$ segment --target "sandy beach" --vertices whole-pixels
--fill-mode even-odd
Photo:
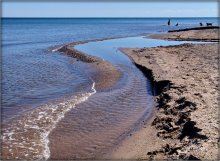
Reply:
[[[140,70],[146,75],[152,72],[152,83],[156,86],[162,82],[167,82],[161,92],[156,94],[155,99],[157,103],[155,115],[150,121],[146,122],[140,130],[136,132],[121,143],[119,147],[113,150],[109,157],[115,159],[194,159],[210,159],[217,160],[218,156],[219,130],[218,105],[218,82],[219,78],[218,71],[218,63],[219,57],[218,53],[219,43],[197,44],[188,44],[178,45],[174,46],[150,48],[134,48],[136,49],[127,48],[121,49],[125,54],[129,56]],[[204,40],[208,41],[219,40],[218,33],[218,29],[209,29],[205,30],[194,30],[145,36],[149,38],[172,40]]]
[[[198,30],[192,30],[188,29],[188,31],[179,30],[178,32],[173,32],[172,29],[169,33],[165,34],[154,34],[146,36],[146,37],[150,38],[159,39],[170,40],[185,41],[183,40],[190,41],[203,41],[214,42],[218,42],[219,40],[219,29],[213,27],[213,29],[206,29],[206,27],[202,28],[204,29],[199,28],[195,28]]]

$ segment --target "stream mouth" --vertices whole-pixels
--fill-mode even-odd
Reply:
[[[117,66],[123,74],[117,85],[106,91],[99,91],[90,97],[87,101],[77,105],[75,109],[68,112],[65,116],[57,125],[50,135],[50,141],[51,159],[89,159],[93,158],[97,159],[101,159],[104,154],[110,149],[116,145],[134,129],[136,123],[145,119],[148,114],[150,116],[153,105],[153,97],[151,93],[150,87],[146,79],[137,68],[124,66]]]
[[[96,79],[90,80],[90,76],[87,75],[89,81],[83,90],[85,92],[80,92],[66,98],[61,101],[42,105],[30,112],[25,113],[24,118],[22,115],[10,124],[3,128],[3,153],[7,158],[20,159],[101,159],[109,150],[115,146],[132,131],[137,127],[135,126],[144,120],[152,113],[154,103],[151,82],[135,65],[130,59],[119,50],[119,48],[126,47],[138,48],[143,47],[151,47],[183,44],[184,42],[149,39],[141,37],[130,37],[123,38],[89,42],[81,44],[75,45],[74,49],[80,52],[93,56],[111,63],[122,75],[116,84],[105,90],[96,90]],[[104,79],[98,73],[95,77],[102,81],[109,81],[113,78]],[[89,64],[84,66],[81,70],[90,70]]]
[[[139,70],[131,60],[118,49],[122,47],[151,47],[183,44],[184,42],[149,39],[141,37],[129,37],[127,38],[114,39],[108,40],[96,41],[75,45],[74,50],[93,56],[100,58],[113,64],[122,74],[122,76],[115,86],[110,89],[102,91],[98,91],[95,95],[91,96],[87,101],[77,105],[75,109],[68,112],[65,116],[65,118],[60,121],[50,135],[50,141],[51,159],[103,159],[103,157],[109,150],[115,146],[133,130],[136,128],[136,125],[146,119],[152,112],[154,105],[154,100],[153,98],[154,94],[152,91],[151,80],[147,79],[141,70]]]

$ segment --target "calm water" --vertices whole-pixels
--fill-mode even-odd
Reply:
[[[36,159],[42,157],[42,150],[44,158],[48,158],[50,152],[48,148],[48,136],[52,128],[64,117],[64,113],[84,101],[91,96],[93,102],[84,105],[85,110],[74,114],[69,113],[69,119],[63,119],[59,126],[64,131],[63,127],[68,127],[72,137],[77,138],[77,134],[81,134],[88,135],[86,144],[96,141],[92,132],[95,128],[106,127],[105,124],[117,125],[120,121],[116,119],[121,118],[121,127],[114,126],[119,129],[111,128],[105,139],[110,139],[113,141],[127,129],[142,115],[145,110],[147,92],[145,79],[141,73],[132,65],[128,58],[120,53],[117,48],[120,47],[150,47],[160,45],[179,44],[179,42],[174,42],[158,41],[136,37],[98,42],[93,42],[76,46],[77,49],[105,59],[116,65],[124,74],[124,84],[120,90],[116,90],[111,93],[98,93],[92,96],[96,92],[95,88],[95,84],[84,72],[84,68],[82,64],[74,62],[73,59],[56,52],[51,52],[50,48],[58,45],[81,40],[122,36],[134,36],[153,33],[165,32],[169,29],[174,29],[197,26],[201,22],[211,22],[217,25],[217,18],[193,18],[171,19],[172,24],[178,22],[180,26],[176,27],[166,27],[167,19],[160,18],[138,19],[131,19],[3,19],[3,62],[2,66],[3,72],[2,92],[3,96],[2,108],[3,116],[3,122],[10,121],[11,118],[17,118],[26,111],[35,111],[28,114],[15,125],[18,128],[10,127],[4,131],[6,140],[12,141],[7,144],[14,144],[19,145],[19,140],[23,135],[17,137],[16,143],[13,139],[14,134],[24,131],[25,127],[30,130],[27,135],[31,136],[40,131],[40,141],[43,145],[39,146],[36,142],[36,138],[31,142],[29,137],[23,140],[25,147],[31,147],[35,149],[31,155]],[[107,114],[99,117],[102,121],[98,122],[97,117],[92,117],[91,113],[97,110],[101,110]],[[102,109],[106,104],[119,99],[125,99],[121,103],[117,102],[113,105],[114,109],[108,108]],[[86,124],[86,120],[78,119],[86,116],[88,117],[87,121],[97,123],[95,124]],[[72,125],[79,125],[78,130],[75,131],[69,122],[72,119]],[[26,152],[21,146],[21,153],[30,156],[30,151]],[[102,144],[105,140],[100,141],[101,135],[97,140],[103,150]],[[133,105],[138,105],[139,108],[131,110]],[[85,149],[79,149],[78,153],[85,152]],[[134,93],[134,90],[139,90],[139,95]],[[54,134],[55,138],[61,136]],[[136,117],[131,117],[135,112]],[[51,123],[45,124],[45,121]],[[100,101],[98,105],[96,101]],[[127,114],[124,116],[125,110]],[[100,118],[105,116],[107,118]],[[126,119],[131,118],[131,120]]]
[[[3,98],[2,106],[3,108],[3,117],[9,118],[22,110],[28,109],[52,99],[61,97],[66,94],[70,94],[75,91],[78,91],[77,87],[80,85],[85,85],[88,83],[88,79],[83,74],[80,69],[75,68],[71,65],[71,61],[68,57],[48,51],[49,47],[69,42],[92,39],[119,36],[131,36],[152,33],[163,32],[177,27],[166,27],[167,19],[160,18],[138,19],[133,19],[3,19],[3,35],[2,39],[3,53],[3,78],[2,82],[3,92],[2,90]],[[180,25],[178,28],[197,26],[199,22],[212,22],[217,25],[217,18],[184,18],[182,19],[170,19],[174,25],[177,21]]]
[[[153,47],[160,46],[177,45],[187,43],[201,44],[203,42],[183,41],[170,41],[162,40],[148,39],[141,36],[137,37],[133,37],[123,38],[113,39],[102,41],[88,42],[90,43],[76,45],[74,48],[84,53],[98,57],[99,57],[112,63],[112,64],[121,65],[125,65],[130,66],[133,64],[132,63],[128,57],[122,53],[119,49],[124,47],[125,48],[134,48]],[[204,42],[204,43],[208,43],[206,42]]]

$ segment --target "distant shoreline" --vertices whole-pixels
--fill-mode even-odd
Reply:
[[[149,38],[158,39],[168,40],[185,41],[198,41],[215,42],[219,42],[219,26],[214,26],[210,27],[202,27],[191,28],[176,30],[172,30],[169,32],[165,34],[156,34],[148,35],[145,37]]]
[[[171,32],[179,32],[184,31],[197,30],[201,30],[214,29],[220,29],[220,27],[218,26],[204,26],[202,27],[196,27],[183,29],[173,30],[169,30],[168,33]]]

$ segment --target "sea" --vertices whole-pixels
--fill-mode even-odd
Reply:
[[[48,159],[50,155],[49,143],[48,136],[57,123],[65,117],[65,112],[83,102],[96,93],[95,83],[85,72],[86,69],[81,67],[80,65],[76,66],[72,58],[54,50],[58,46],[73,42],[98,39],[120,37],[133,37],[130,41],[134,42],[136,37],[150,34],[167,32],[169,30],[191,27],[198,27],[200,23],[210,22],[214,25],[218,25],[218,18],[171,18],[171,25],[167,26],[168,18],[2,18],[2,101],[1,103],[3,131],[3,142],[6,155],[14,159]],[[127,58],[117,57],[109,57],[102,56],[112,63],[119,66],[119,61],[123,62]],[[28,135],[36,135],[37,138],[28,139],[23,136],[15,136],[15,134],[29,129],[33,130],[27,131]],[[13,145],[23,143],[21,147],[22,157],[14,152]],[[48,126],[44,125],[45,121],[54,122]],[[122,44],[123,40],[116,43],[118,48]],[[31,120],[37,124],[28,124]],[[25,149],[25,145],[29,147],[29,150]],[[124,67],[119,70],[128,70]],[[4,144],[4,139],[9,142]],[[81,48],[85,52],[89,52],[85,49]],[[42,130],[40,134],[37,134],[39,130]],[[99,57],[102,53],[94,56]],[[148,41],[148,43],[153,43],[153,41]],[[108,44],[103,44],[108,48]],[[134,80],[136,85],[138,81]],[[36,142],[37,139],[42,141]],[[178,22],[179,26],[175,26]],[[92,44],[90,48],[95,46]],[[119,106],[117,110],[121,110]]]

